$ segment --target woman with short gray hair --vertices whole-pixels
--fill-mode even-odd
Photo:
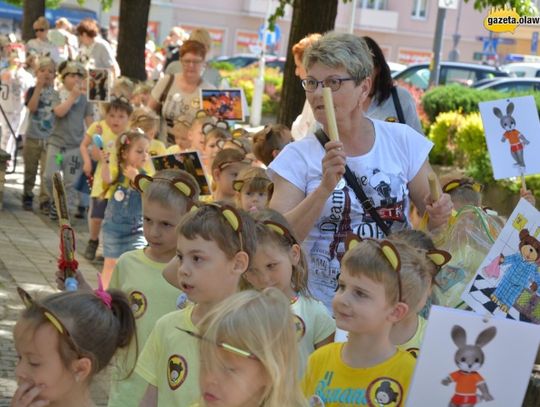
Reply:
[[[316,119],[326,131],[328,127],[325,111],[322,88],[331,88],[340,141],[327,141],[324,134],[311,134],[299,141],[287,145],[271,164],[269,170],[274,182],[274,193],[269,206],[285,214],[302,243],[309,262],[309,283],[312,293],[330,308],[342,257],[345,251],[345,239],[349,232],[362,237],[383,238],[384,233],[410,227],[408,213],[411,200],[422,215],[426,210],[430,217],[429,227],[434,228],[447,222],[452,210],[452,202],[447,194],[434,202],[429,199],[428,174],[433,173],[427,159],[433,143],[406,125],[370,119],[364,115],[363,105],[371,90],[372,58],[365,41],[353,35],[330,32],[326,34],[306,51],[303,60],[308,75],[301,81]],[[346,164],[368,199],[363,204],[357,196],[358,187],[349,185],[343,178]]]

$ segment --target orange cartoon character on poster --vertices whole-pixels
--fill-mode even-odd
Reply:
[[[458,325],[454,325],[451,331],[451,336],[458,349],[455,354],[454,360],[459,370],[455,371],[442,380],[442,384],[447,386],[454,382],[455,386],[454,394],[449,404],[449,407],[474,407],[480,401],[492,401],[494,398],[490,393],[487,385],[483,377],[478,371],[483,365],[485,360],[485,356],[482,348],[490,342],[496,335],[497,329],[493,326],[482,331],[478,336],[474,344],[467,344],[465,329]],[[481,392],[477,395],[477,388]]]

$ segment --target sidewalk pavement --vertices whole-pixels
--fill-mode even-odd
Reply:
[[[34,212],[23,211],[21,204],[23,173],[23,164],[19,158],[16,173],[6,176],[6,184],[4,190],[4,206],[0,213],[0,407],[7,407],[17,386],[14,374],[17,358],[13,343],[12,332],[19,314],[23,307],[16,292],[16,286],[20,286],[34,296],[43,296],[56,291],[54,275],[59,251],[58,223],[40,214],[35,201]],[[76,232],[77,248],[76,258],[79,263],[79,268],[85,272],[86,279],[95,287],[97,286],[97,272],[102,268],[100,264],[88,262],[82,255],[88,240],[86,220],[75,220],[71,222]],[[96,377],[93,384],[92,394],[97,406],[106,406],[108,391],[108,376],[106,371]]]

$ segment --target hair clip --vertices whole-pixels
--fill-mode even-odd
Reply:
[[[262,222],[263,224],[271,230],[279,235],[284,237],[290,241],[291,245],[295,244],[299,244],[298,243],[296,239],[288,229],[283,225],[273,221],[267,220]]]
[[[231,345],[224,342],[218,342],[213,344],[222,349],[235,354],[243,357],[248,358],[255,360],[260,360],[252,353],[244,350]],[[178,327],[175,328],[187,334],[200,340],[203,340],[212,343],[210,340],[195,332]]]
[[[442,187],[442,192],[447,193],[460,187],[465,187],[471,189],[476,192],[480,193],[483,189],[482,185],[478,183],[466,178],[460,179],[455,179],[448,182]]]
[[[130,142],[129,138],[127,134],[123,134],[120,138],[120,143],[123,145],[129,145],[130,143]]]
[[[17,291],[23,303],[27,309],[34,307],[39,310],[45,319],[53,325],[60,335],[64,337],[67,341],[70,347],[79,355],[81,355],[80,351],[69,332],[65,326],[57,316],[46,307],[36,302],[30,295],[30,294],[20,287],[17,287]]]
[[[452,256],[449,252],[442,250],[436,249],[432,249],[434,250],[429,250],[426,252],[426,256],[439,268],[449,263],[452,258]]]
[[[112,298],[111,294],[104,290],[101,276],[98,272],[98,287],[94,292],[97,297],[106,305],[108,309],[112,309]]]

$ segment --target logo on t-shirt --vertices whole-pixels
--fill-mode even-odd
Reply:
[[[309,402],[309,406],[312,407],[325,407],[325,403],[323,401],[319,396],[315,395],[314,395],[310,397]]]
[[[374,380],[368,386],[366,394],[368,405],[372,407],[378,407],[387,406],[394,407],[401,406],[403,401],[403,390],[401,384],[392,378],[383,377]]]
[[[183,383],[187,377],[188,369],[187,362],[182,356],[178,355],[172,355],[169,359],[167,365],[167,377],[169,386],[171,390],[175,390],[179,388]]]
[[[301,317],[297,316],[299,315],[294,315],[293,320],[294,318],[294,322],[296,334],[296,338],[298,342],[303,338],[305,334],[306,328],[305,324]]]
[[[129,296],[129,300],[132,311],[135,318],[136,319],[140,318],[146,312],[147,308],[147,300],[145,296],[142,292],[138,291],[132,291]]]

